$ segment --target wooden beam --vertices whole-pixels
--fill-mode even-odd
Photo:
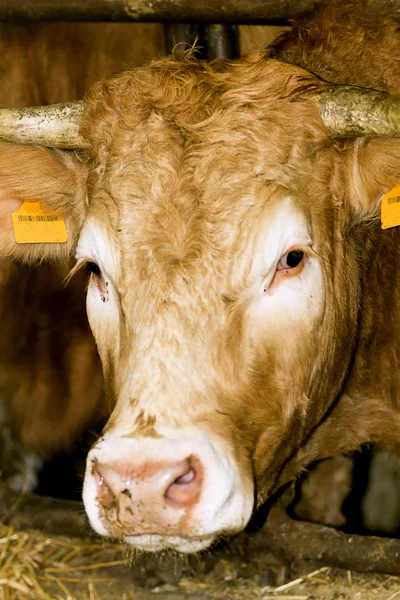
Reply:
[[[290,562],[294,560],[306,560],[319,561],[323,565],[329,565],[361,572],[378,572],[399,576],[400,572],[400,540],[373,536],[350,535],[329,527],[314,523],[292,520],[280,506],[274,506],[269,514],[266,523],[260,532],[253,536],[249,536],[249,556],[256,556],[261,552],[268,550],[281,554]]]
[[[293,520],[286,513],[285,509],[279,503],[271,509],[266,523],[260,531],[251,535],[243,534],[231,544],[228,559],[234,560],[235,554],[250,561],[269,552],[285,561],[302,560],[321,561],[322,565],[331,565],[352,570],[400,575],[400,540],[367,536],[349,535],[322,525]],[[65,535],[75,537],[85,537],[94,534],[89,525],[81,502],[65,501],[30,494],[20,495],[7,488],[4,484],[0,484],[0,521],[19,529],[38,529],[50,535]],[[205,560],[213,555],[208,552],[202,555]],[[196,561],[199,565],[202,559],[196,556]]]
[[[10,22],[43,21],[117,21],[162,22],[219,23],[268,24],[286,23],[297,15],[313,8],[318,0],[190,0],[136,0],[1,0],[0,5],[0,21]]]
[[[151,0],[1,0],[0,5],[0,22],[68,21],[165,22],[212,23],[286,25],[297,16],[313,9],[321,0]],[[400,0],[366,0],[367,4],[373,6],[382,12],[400,20]]]

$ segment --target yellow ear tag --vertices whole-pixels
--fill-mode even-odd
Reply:
[[[16,243],[66,243],[68,238],[64,218],[58,215],[53,211],[44,206],[39,202],[24,201],[19,209],[12,213],[12,221]]]
[[[385,229],[393,227],[400,225],[400,180],[394,188],[387,193],[382,197],[381,204],[381,220],[382,228]]]

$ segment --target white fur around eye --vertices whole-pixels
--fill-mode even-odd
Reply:
[[[254,295],[250,308],[252,329],[257,338],[259,334],[267,336],[278,331],[281,336],[289,335],[295,338],[298,330],[303,335],[305,330],[311,330],[322,312],[324,300],[324,283],[322,269],[319,259],[310,249],[312,241],[306,218],[297,208],[291,199],[287,200],[269,211],[260,230],[260,238],[258,246],[258,255],[254,259],[260,270],[260,283],[259,292]],[[278,272],[277,268],[281,259],[291,248],[303,249],[305,253],[304,262],[298,271]],[[281,275],[275,285],[274,277]]]
[[[87,291],[87,297],[86,301],[88,318],[91,329],[95,338],[102,361],[109,360],[110,349],[116,357],[119,352],[120,318],[120,302],[117,288],[114,282],[118,281],[119,269],[118,254],[112,234],[108,235],[107,227],[96,219],[89,217],[83,228],[79,241],[76,255],[78,260],[83,260],[95,263],[100,268],[100,275],[91,274]]]

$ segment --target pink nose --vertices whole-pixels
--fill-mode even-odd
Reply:
[[[164,461],[150,462],[135,466],[125,463],[101,464],[95,461],[92,472],[97,486],[97,497],[103,518],[107,524],[118,528],[119,533],[126,535],[139,535],[143,533],[161,533],[161,531],[179,530],[178,522],[183,510],[186,512],[198,502],[201,493],[203,476],[203,469],[200,460],[196,457],[190,457],[184,460],[173,462]]]

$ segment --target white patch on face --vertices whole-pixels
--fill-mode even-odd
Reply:
[[[312,329],[322,312],[325,295],[322,269],[319,261],[312,249],[313,242],[307,221],[291,199],[287,198],[272,209],[260,226],[259,242],[252,270],[254,285],[249,309],[252,334],[257,338],[276,334],[283,343]],[[304,250],[304,265],[299,274],[291,275],[289,268],[275,284],[276,270],[280,260],[287,252],[294,249]]]
[[[116,359],[119,352],[119,336],[120,306],[117,288],[117,284],[119,276],[119,253],[114,234],[108,225],[101,222],[99,218],[89,215],[83,227],[77,248],[76,255],[77,261],[84,260],[96,263],[101,271],[102,285],[103,289],[101,291],[92,275],[88,285],[87,296],[87,311],[89,323],[96,341],[103,365],[111,349]]]

